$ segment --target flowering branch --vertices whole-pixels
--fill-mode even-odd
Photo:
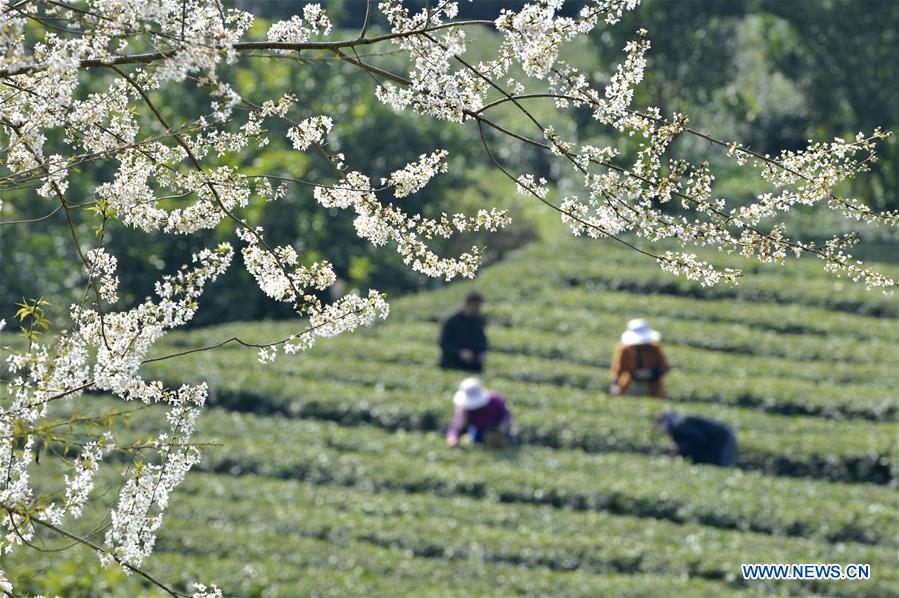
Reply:
[[[61,536],[90,548],[99,554],[106,555],[126,569],[142,577],[171,596],[182,598],[188,595],[176,591],[138,567],[123,561],[89,539],[70,532],[49,521],[44,520],[12,505],[0,504],[0,509],[6,511],[8,520],[12,521],[15,527],[17,517],[31,524],[35,524],[50,530]],[[4,587],[4,591],[9,591]]]

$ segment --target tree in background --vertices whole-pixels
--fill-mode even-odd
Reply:
[[[878,212],[839,191],[839,184],[866,171],[875,159],[875,145],[889,135],[880,129],[768,155],[689,127],[685,114],[634,104],[651,42],[643,29],[625,44],[621,64],[602,82],[565,58],[566,48],[599,30],[607,30],[638,4],[635,0],[599,0],[562,14],[562,1],[534,2],[484,19],[459,17],[456,2],[441,2],[411,11],[395,0],[369,5],[354,35],[332,34],[332,22],[317,3],[259,33],[251,14],[210,0],[35,2],[7,0],[1,3],[0,118],[5,196],[0,225],[27,230],[60,221],[80,269],[55,276],[76,278],[83,286],[67,313],[48,316],[48,299],[23,299],[15,316],[24,337],[7,357],[0,415],[0,496],[4,552],[53,535],[92,547],[103,562],[142,576],[175,596],[179,593],[140,568],[151,552],[170,494],[200,457],[192,434],[206,397],[206,384],[171,388],[140,375],[141,364],[184,354],[153,355],[153,346],[171,329],[188,324],[239,250],[244,272],[264,294],[305,320],[290,337],[262,342],[233,338],[189,352],[237,343],[256,350],[261,364],[308,349],[320,338],[335,336],[387,316],[385,296],[379,291],[328,295],[338,279],[332,263],[297,239],[279,238],[279,207],[290,189],[329,212],[348,214],[356,235],[374,246],[391,246],[405,265],[421,275],[448,280],[475,275],[484,253],[477,243],[448,257],[435,251],[435,242],[509,226],[508,211],[484,205],[465,212],[427,215],[414,207],[418,197],[477,162],[486,162],[526,197],[556,212],[573,233],[628,245],[668,271],[708,285],[735,282],[741,272],[701,261],[689,247],[712,247],[768,262],[810,253],[829,271],[874,288],[890,289],[896,282],[847,255],[856,238],[847,234],[818,245],[788,236],[779,218],[801,206],[821,205],[851,220],[895,226],[896,212]],[[212,241],[209,247],[195,246],[189,263],[158,277],[154,295],[127,307],[119,300],[120,262],[109,239],[126,229],[165,239]],[[165,408],[169,427],[147,442],[121,444],[113,430],[98,432],[113,416],[74,418],[89,430],[68,437],[53,413],[58,402],[75,400],[89,390]],[[366,92],[400,116],[353,104],[350,96],[314,99],[316,77],[302,79],[308,87],[272,95],[238,79],[253,71],[306,69],[310,62],[335,59],[365,75]],[[131,455],[102,539],[68,530],[92,495],[99,466],[113,449]],[[736,206],[714,192],[712,166],[678,152],[681,139],[697,139],[709,154],[734,164],[766,187],[751,201]],[[64,493],[43,489],[31,475],[42,446],[67,446]],[[359,170],[360,157],[340,140],[342,122],[367,118],[375,110],[366,130],[381,152]],[[474,132],[480,146],[449,151],[439,145],[453,135],[408,139],[417,129],[399,118]],[[562,114],[587,112],[612,142],[599,144],[581,139]],[[534,164],[578,183],[561,197]],[[43,209],[35,218],[5,218],[26,203]],[[274,142],[284,144],[276,162],[255,159]],[[520,161],[514,147],[526,147],[541,159]],[[195,595],[219,594],[198,583]],[[655,249],[668,240],[680,250]],[[269,204],[263,219],[253,211]]]
[[[649,1],[624,18],[622,26],[592,33],[592,37],[604,60],[610,60],[628,38],[628,31],[641,26],[650,30],[654,49],[648,54],[646,80],[636,100],[639,104],[660,106],[662,112],[685,111],[692,113],[698,126],[717,136],[739,139],[759,151],[770,153],[803,148],[810,139],[828,139],[899,122],[899,104],[894,100],[899,90],[899,4],[877,0],[794,0],[787,2],[761,0],[682,0],[677,2]],[[852,187],[852,192],[873,208],[892,210],[899,208],[896,167],[899,149],[896,139],[891,137],[880,151],[882,159],[871,166],[871,173]]]
[[[899,15],[892,4],[804,1],[777,3],[695,0],[668,2],[651,0],[624,17],[620,26],[594,31],[589,42],[568,51],[567,59],[584,72],[601,73],[613,66],[634,30],[645,25],[653,38],[644,83],[636,91],[635,104],[690,114],[694,127],[721,138],[739,140],[758,151],[771,153],[804,147],[808,139],[829,139],[897,121],[896,104],[889,99],[898,91],[892,36],[899,27]],[[260,70],[260,59],[235,63],[230,77],[239,93],[272,98],[291,90],[302,90],[301,100],[336,120],[334,140],[361,172],[387,171],[399,165],[400,153],[380,151],[403,140],[411,156],[439,146],[454,156],[465,154],[471,158],[464,169],[453,168],[419,195],[412,210],[426,216],[469,210],[489,202],[511,210],[512,224],[504,230],[453,241],[434,240],[440,254],[460,251],[465,240],[484,246],[486,263],[535,236],[539,223],[512,198],[515,184],[490,168],[475,128],[450,128],[435,120],[404,118],[368,94],[371,76],[353,65],[306,53],[301,69],[285,61]],[[292,243],[308,261],[327,255],[342,288],[377,287],[393,295],[441,284],[407,269],[395,252],[371,245],[355,235],[352,214],[323,210],[301,187],[291,186],[278,204],[252,205],[245,220],[265,227],[278,243]],[[67,226],[57,218],[27,228],[0,227],[0,277],[0,305],[12,305],[22,297],[45,294],[70,302],[79,296],[77,277],[70,275],[79,262],[65,242]],[[224,241],[232,232],[217,229],[176,237],[120,227],[108,230],[106,245],[119,259],[120,302],[127,307],[139,303],[160,273],[189,259],[195,247]],[[244,269],[228,269],[188,327],[231,321],[291,317],[291,306],[272,302],[253,283]],[[737,204],[750,203],[759,191],[750,173],[726,158],[709,155],[705,141],[683,138],[675,141],[678,152],[695,161],[709,160],[716,173],[716,192]],[[845,190],[871,207],[896,210],[897,142],[891,137],[878,152],[885,158],[871,165],[871,173]],[[298,157],[276,125],[269,145],[242,154],[243,163],[272,175],[283,173],[321,175],[321,164]],[[557,182],[566,175],[537,148],[498,137],[496,152],[533,175]],[[792,234],[820,242],[852,227],[824,213],[805,209],[784,218]],[[614,140],[605,127],[596,125],[590,110],[555,112],[556,129],[576,131],[581,140],[604,146]],[[257,17],[249,35],[264,36],[271,19],[290,18],[295,2],[270,0],[253,7]],[[352,33],[365,16],[365,2],[327,2],[330,21]],[[28,189],[5,190],[7,220],[39,218],[42,207],[26,200]],[[522,2],[461,3],[460,18],[490,19],[501,9],[519,9]],[[204,103],[203,90],[189,87],[162,107],[175,113],[196,113]],[[69,192],[87,195],[102,180],[100,168],[81,169]],[[889,231],[866,226],[853,229],[866,241],[861,254],[876,254],[881,245],[870,241],[891,237]],[[468,51],[486,57],[492,49],[491,34],[485,32]],[[575,17],[583,2],[563,4],[558,13]],[[381,65],[401,69],[399,56],[379,55]],[[73,221],[82,234],[90,234],[91,222],[76,214]],[[371,27],[388,24],[377,10],[370,17]],[[427,2],[406,3],[420,11]],[[676,202],[666,209],[678,212]]]
[[[777,2],[759,0],[756,12],[767,13],[785,21],[794,32],[795,50],[777,52],[779,66],[805,93],[808,126],[805,136],[818,138],[825,134],[844,136],[850,132],[899,122],[899,104],[896,99],[899,76],[899,3],[874,0],[834,0],[827,2]],[[895,192],[899,184],[899,143],[892,137],[881,151],[882,159],[871,167],[872,172],[857,189],[875,208],[899,210],[899,193]],[[834,80],[840,81],[841,85],[833,85]]]

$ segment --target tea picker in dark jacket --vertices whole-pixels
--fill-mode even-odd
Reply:
[[[487,343],[485,332],[485,321],[480,312],[484,299],[480,293],[472,292],[466,298],[463,307],[445,320],[442,327],[439,340],[441,352],[440,367],[481,373],[486,359]]]
[[[735,435],[729,427],[715,420],[699,416],[681,415],[669,410],[656,416],[653,429],[658,433],[668,435],[674,443],[676,453],[696,463],[711,464],[729,468],[735,464],[737,455],[737,445]]]

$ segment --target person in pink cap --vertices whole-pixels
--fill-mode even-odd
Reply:
[[[491,447],[502,447],[511,442],[511,414],[504,399],[499,393],[485,389],[479,379],[471,377],[463,380],[453,398],[455,412],[446,436],[448,446],[453,447],[457,446],[462,435],[468,434],[470,441],[474,444],[485,444]]]

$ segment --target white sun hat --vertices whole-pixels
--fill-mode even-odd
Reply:
[[[489,394],[478,378],[472,377],[464,379],[460,384],[458,391],[454,394],[453,401],[457,407],[467,410],[471,410],[478,409],[486,405],[489,401]]]
[[[662,338],[660,333],[651,329],[646,321],[642,319],[633,319],[628,322],[626,331],[621,336],[621,342],[630,345],[640,345],[658,341]]]

